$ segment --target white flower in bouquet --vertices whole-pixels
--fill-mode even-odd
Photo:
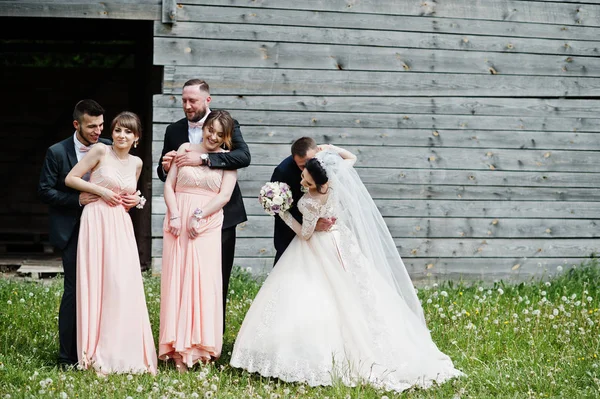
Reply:
[[[293,202],[292,193],[290,187],[286,183],[280,182],[268,182],[261,188],[259,196],[259,201],[267,213],[273,216],[281,212],[288,211]]]

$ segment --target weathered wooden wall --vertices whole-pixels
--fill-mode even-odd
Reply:
[[[188,0],[178,5],[175,25],[155,23],[154,63],[165,66],[163,94],[154,97],[153,159],[158,160],[166,125],[183,117],[179,96],[183,82],[195,76],[210,83],[214,107],[228,109],[239,121],[252,153],[252,165],[239,173],[250,221],[238,228],[236,264],[259,271],[269,270],[272,264],[272,218],[263,214],[256,200],[259,187],[270,178],[274,166],[288,154],[291,141],[305,134],[322,143],[331,142],[354,151],[359,157],[357,168],[385,218],[412,277],[522,278],[554,270],[557,265],[576,264],[600,249],[600,189],[598,183],[600,141],[600,1],[571,2],[533,1],[404,0],[314,0],[300,1],[236,0]],[[161,183],[155,175],[152,230],[155,268],[161,268],[162,222],[165,209]]]
[[[102,19],[156,20],[161,20],[162,4],[163,0],[107,0],[101,1],[79,0],[0,0],[0,16],[15,17],[71,18]]]

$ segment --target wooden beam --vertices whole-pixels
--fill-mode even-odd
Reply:
[[[162,24],[173,24],[176,22],[177,6],[176,0],[162,0]]]
[[[179,66],[165,72],[163,94],[180,93],[182,85],[192,76],[200,76],[211,84],[211,93],[215,95],[305,95],[380,96],[453,96],[458,97],[471,96],[494,97],[553,97],[557,98],[582,97],[600,97],[600,79],[580,77],[538,77],[533,79],[529,76],[479,75],[432,73],[425,74],[408,72],[402,73],[402,79],[397,72],[363,71],[324,71],[288,69],[273,69]]]
[[[600,26],[600,6],[596,4],[588,4],[582,5],[557,2],[546,2],[503,0],[474,2],[470,0],[435,1],[364,0],[350,3],[346,0],[307,0],[302,2],[288,1],[269,2],[264,0],[248,2],[247,0],[188,0],[186,8],[193,9],[204,5],[228,7],[244,10],[252,10],[253,13],[272,12],[271,8],[295,10],[304,10],[315,14],[312,18],[332,18],[336,14],[340,15],[357,13],[366,14],[412,16],[427,16],[441,18],[462,18],[472,20],[486,20],[590,26]]]
[[[13,17],[40,17],[63,18],[86,18],[109,19],[152,20],[160,20],[161,16],[161,0],[123,0],[93,1],[69,0],[58,1],[46,0],[26,0],[22,1],[2,1],[0,4],[0,16]]]

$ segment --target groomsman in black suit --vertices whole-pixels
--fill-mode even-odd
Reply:
[[[62,251],[62,260],[64,272],[64,290],[59,311],[59,339],[60,343],[59,358],[59,365],[64,366],[76,365],[78,361],[76,335],[76,264],[79,223],[83,206],[98,200],[98,196],[88,193],[81,193],[65,185],[65,178],[74,165],[85,156],[90,147],[99,141],[110,145],[110,141],[100,138],[104,125],[104,109],[94,100],[87,99],[77,102],[73,114],[74,135],[49,147],[42,167],[38,189],[38,194],[42,201],[49,205],[50,241],[54,246]]]
[[[190,142],[194,144],[200,143],[202,139],[202,125],[210,112],[209,105],[211,99],[208,82],[198,79],[192,79],[183,84],[182,101],[185,118],[169,125],[166,129],[162,154],[158,164],[157,171],[159,178],[164,182],[173,161],[178,167],[189,166],[207,165],[211,168],[230,170],[234,170],[246,167],[250,164],[251,158],[249,149],[242,136],[238,121],[234,119],[234,130],[232,138],[232,148],[230,152],[205,154],[199,157],[191,152],[187,152],[178,156],[176,151],[184,143]],[[223,293],[223,320],[225,320],[226,301],[228,290],[229,281],[233,265],[236,239],[236,226],[247,220],[246,214],[239,186],[237,182],[230,200],[223,209],[224,215],[222,230],[222,271]],[[225,321],[223,324],[225,330]]]
[[[293,202],[292,206],[289,211],[292,216],[300,223],[302,223],[302,215],[298,209],[297,204],[303,194],[301,190],[301,174],[304,169],[305,162],[314,157],[320,149],[315,140],[309,137],[303,137],[298,139],[292,144],[291,151],[291,155],[282,161],[275,169],[271,178],[271,182],[286,182],[290,187],[292,192]],[[296,234],[280,217],[275,216],[274,237],[274,244],[276,251],[274,263],[275,265],[283,253],[287,248]],[[329,229],[336,220],[322,219],[318,220],[315,231],[325,231]]]

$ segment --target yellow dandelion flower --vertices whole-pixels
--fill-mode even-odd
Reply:
[[[462,296],[463,294],[463,292],[459,292],[459,295]]]

